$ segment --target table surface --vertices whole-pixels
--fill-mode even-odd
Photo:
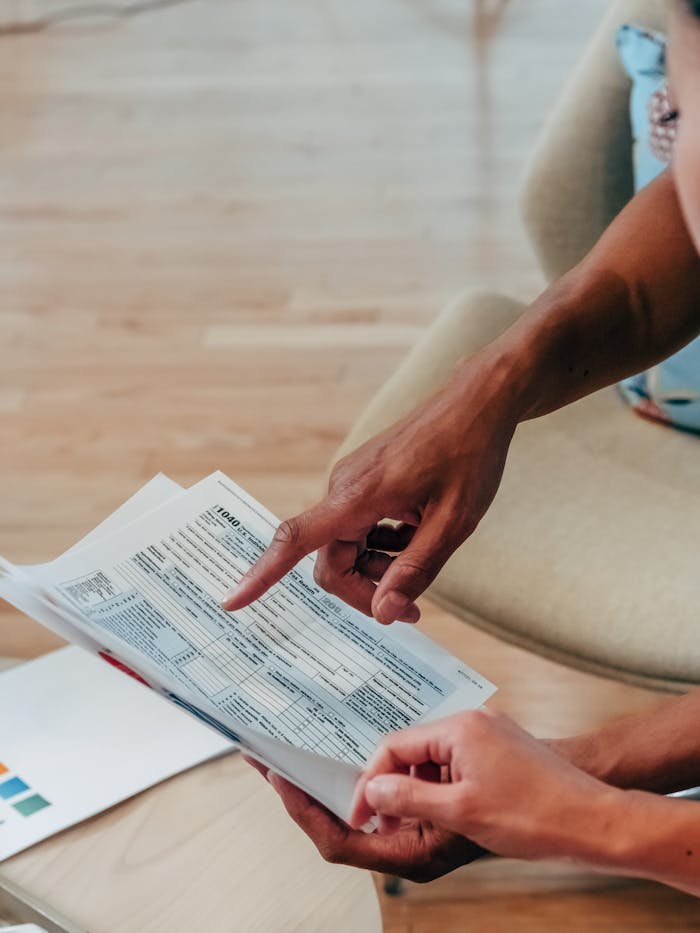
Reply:
[[[180,775],[88,821],[11,858],[0,865],[0,890],[4,882],[19,889],[30,901],[46,905],[89,933],[177,933],[194,930],[210,933],[273,933],[280,931],[371,933],[381,930],[380,912],[371,876],[366,872],[325,863],[307,838],[289,819],[271,787],[236,753]]]

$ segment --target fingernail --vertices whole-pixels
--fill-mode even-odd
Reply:
[[[411,601],[408,597],[397,591],[390,591],[381,598],[377,607],[377,615],[378,621],[388,624],[394,621],[406,613]]]
[[[380,775],[371,779],[367,784],[365,788],[365,797],[370,806],[377,810],[381,809],[382,805],[389,801],[395,796],[396,788],[396,781],[392,775]]]
[[[228,610],[234,606],[236,602],[236,598],[239,592],[240,587],[234,587],[227,592],[224,596],[220,604],[222,609]]]

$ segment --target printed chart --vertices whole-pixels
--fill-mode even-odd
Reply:
[[[0,861],[145,789],[174,774],[231,749],[231,744],[109,665],[78,648],[68,647],[0,674],[0,709],[14,709],[14,715],[0,718]]]
[[[0,761],[0,827],[7,823],[9,819],[18,817],[27,818],[46,808],[51,806],[50,801],[37,791],[21,776],[13,772],[9,766]]]

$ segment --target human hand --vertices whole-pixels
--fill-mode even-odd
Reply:
[[[370,834],[351,828],[297,787],[253,760],[246,758],[269,782],[280,798],[289,815],[309,837],[325,860],[402,877],[408,880],[421,883],[431,881],[487,854],[482,848],[460,835],[434,827],[430,822],[410,819],[403,822],[392,835]]]
[[[307,554],[319,549],[314,575],[320,586],[385,625],[397,620],[416,623],[420,615],[415,601],[430,584],[449,557],[474,530],[497,492],[511,439],[517,422],[517,409],[507,377],[485,352],[464,364],[450,384],[401,421],[341,460],[333,469],[326,498],[307,511],[280,524],[268,549],[223,601],[226,610],[239,609],[258,598]],[[397,527],[385,524],[387,519],[398,523]]]
[[[616,812],[622,791],[610,787],[581,771],[505,717],[483,709],[416,726],[387,736],[372,758],[358,783],[350,823],[361,827],[376,813],[386,821],[411,819],[428,820],[434,826],[470,838],[489,851],[506,857],[535,858],[562,856],[589,857],[609,832],[612,814]],[[409,774],[409,769],[428,764],[449,769],[449,783],[431,783]]]

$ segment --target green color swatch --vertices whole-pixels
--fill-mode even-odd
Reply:
[[[51,805],[49,801],[37,794],[35,794],[13,804],[13,806],[22,816],[27,817]]]

